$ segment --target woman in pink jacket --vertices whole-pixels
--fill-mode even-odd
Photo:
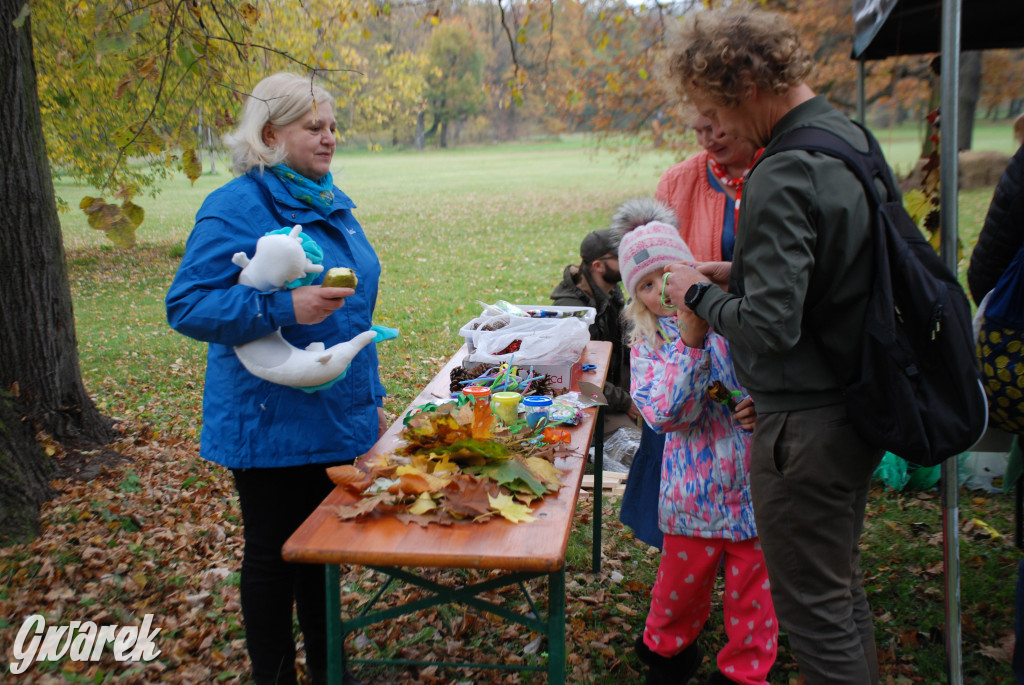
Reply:
[[[743,184],[747,174],[762,152],[752,142],[722,133],[715,137],[709,118],[697,115],[692,119],[692,126],[702,151],[668,169],[661,178],[657,187],[656,198],[674,211],[680,223],[680,234],[698,261],[731,261],[735,238],[736,216],[739,210]]]
[[[638,656],[649,668],[646,683],[685,683],[698,671],[704,655],[696,640],[709,615],[713,587],[719,566],[725,568],[724,617],[728,642],[717,655],[717,669],[707,682],[717,684],[763,685],[776,657],[777,629],[766,569],[755,526],[749,488],[750,442],[755,416],[752,400],[744,397],[733,369],[728,342],[682,305],[677,308],[661,297],[664,268],[675,262],[694,262],[692,254],[674,226],[653,221],[623,234],[619,248],[620,271],[631,300],[624,311],[631,324],[631,395],[649,426],[667,436],[662,462],[660,491],[658,499],[659,526],[664,535],[663,552],[642,637],[635,642]],[[638,200],[626,204],[637,209]]]

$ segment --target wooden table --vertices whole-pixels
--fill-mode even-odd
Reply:
[[[565,554],[583,472],[592,438],[595,446],[595,476],[603,469],[603,412],[593,407],[584,410],[583,422],[570,430],[572,441],[567,455],[556,460],[556,467],[563,471],[563,485],[557,494],[545,497],[533,511],[534,521],[514,524],[498,516],[483,523],[457,522],[451,526],[404,524],[392,516],[380,516],[358,521],[341,521],[331,512],[334,506],[352,502],[354,497],[339,487],[334,490],[285,543],[281,553],[286,561],[326,564],[329,684],[341,685],[345,663],[344,636],[361,627],[444,603],[459,602],[522,624],[548,637],[548,683],[565,683]],[[342,622],[340,595],[340,564],[370,566],[390,577],[380,592],[362,607],[358,616]],[[526,595],[530,612],[521,615],[478,596],[507,585],[519,585],[525,594],[523,581],[544,576],[548,578],[549,607],[545,621]],[[430,567],[502,570],[505,574],[473,585],[454,588],[443,587],[403,569]],[[372,606],[395,579],[426,589],[435,595],[370,614]],[[466,352],[464,346],[413,401],[409,408],[449,398],[450,370],[461,364]],[[595,370],[583,373],[583,379],[603,388],[610,358],[611,342],[590,341],[580,362],[597,366]],[[399,418],[363,458],[394,452],[403,423]],[[600,482],[595,482],[594,527],[594,569],[600,568]],[[442,662],[445,666],[543,670],[542,666],[454,663]],[[361,659],[351,661],[415,665],[428,663],[403,660]]]

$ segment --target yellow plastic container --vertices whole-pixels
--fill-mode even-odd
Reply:
[[[494,413],[503,424],[508,425],[515,423],[518,417],[518,409],[521,398],[520,392],[500,392],[492,394],[492,408]]]

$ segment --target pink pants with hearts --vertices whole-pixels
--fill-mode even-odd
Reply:
[[[654,652],[665,657],[673,657],[694,642],[708,618],[717,570],[721,567],[724,575],[723,606],[727,643],[717,655],[717,667],[730,681],[743,685],[763,685],[776,658],[778,631],[764,559],[758,538],[741,541],[709,539],[665,534],[663,551],[644,632],[644,643]]]

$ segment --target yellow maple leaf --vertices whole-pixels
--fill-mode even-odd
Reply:
[[[511,496],[502,494],[496,497],[488,495],[490,507],[504,518],[514,523],[537,520],[531,515],[531,511],[528,506],[516,503]]]
[[[424,479],[429,492],[434,492],[443,488],[451,479],[445,475],[434,475],[421,468],[416,464],[399,466],[395,471],[397,477],[413,475]]]
[[[443,474],[458,474],[460,471],[459,465],[451,461],[448,454],[444,454],[439,461],[435,462],[433,470],[433,473],[438,475]]]
[[[434,470],[432,462],[427,455],[412,455],[410,458],[410,466],[400,466],[396,473],[400,474],[410,472],[409,469],[414,469],[422,473],[430,473]]]
[[[909,215],[910,215],[918,225],[933,208],[931,201],[925,193],[918,189],[913,189],[905,193],[903,200],[904,206]]]
[[[420,515],[436,508],[438,506],[431,497],[429,493],[423,492],[416,500],[413,504],[408,507],[407,512],[414,515]]]
[[[545,459],[538,457],[530,457],[524,460],[527,467],[537,478],[547,486],[549,490],[556,491],[561,487],[561,474],[557,468],[550,462]]]

